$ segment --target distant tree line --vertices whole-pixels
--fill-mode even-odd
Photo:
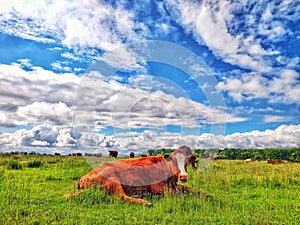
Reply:
[[[218,154],[221,158],[228,159],[238,159],[243,160],[249,158],[253,158],[257,160],[276,159],[283,160],[300,161],[300,148],[277,148],[255,149],[237,149],[227,148],[223,150],[220,150]]]
[[[217,149],[206,149],[208,150],[201,149],[193,149],[193,153],[197,154],[199,158],[219,157],[222,159],[240,160],[244,160],[249,158],[253,158],[257,160],[277,159],[281,160],[300,161],[300,148],[276,148],[254,149],[246,149],[228,148],[219,150]],[[162,149],[152,149],[147,151],[147,155],[150,156],[169,154],[175,150],[173,149],[164,148]]]

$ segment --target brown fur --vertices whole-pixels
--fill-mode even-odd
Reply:
[[[286,161],[280,160],[275,160],[269,159],[268,158],[267,163],[272,164],[277,164],[286,163]]]

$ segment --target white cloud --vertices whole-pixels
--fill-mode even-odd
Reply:
[[[68,147],[72,146],[76,146],[77,141],[76,140],[74,136],[72,134],[72,129],[67,127],[68,128],[64,128],[60,130],[59,130],[57,138],[56,136],[56,141],[55,146],[59,146],[63,147],[67,146]]]
[[[63,71],[67,72],[71,72],[73,70],[69,67],[62,64],[64,63],[62,62],[57,61],[51,64],[51,65],[54,71],[55,70]]]
[[[0,106],[0,120],[1,126],[7,126],[26,125],[29,123],[40,123],[65,124],[71,122],[71,108],[78,83],[81,79],[72,74],[61,74],[59,75],[47,70],[37,67],[32,67],[32,71],[26,71],[19,67],[21,66],[15,64],[11,65],[6,65],[0,64],[0,81],[1,85],[0,94],[1,101]]]
[[[25,59],[21,59],[17,60],[20,64],[21,67],[32,67],[32,65],[30,61],[32,60],[26,58]]]
[[[28,123],[34,123],[34,124],[42,122],[46,124],[48,123],[59,124],[70,124],[71,122],[71,110],[66,104],[61,102],[55,103],[37,102],[24,106],[21,106],[17,108],[16,115],[19,120],[21,120],[16,123],[21,124],[25,122]]]
[[[51,151],[55,152],[57,147],[70,147],[79,146],[79,150],[86,151],[100,151],[104,152],[111,148],[120,150],[121,152],[134,151],[139,152],[156,148],[176,148],[184,144],[194,148],[208,149],[213,148],[240,148],[244,149],[249,148],[283,148],[300,147],[300,142],[299,138],[300,132],[300,125],[282,125],[274,130],[256,131],[241,133],[236,133],[224,136],[211,134],[193,135],[184,136],[179,134],[175,134],[170,132],[163,132],[159,135],[155,132],[151,130],[147,130],[141,133],[125,134],[120,133],[119,135],[107,136],[103,134],[91,133],[78,133],[76,139],[70,127],[52,126],[36,126],[29,130],[22,129],[12,133],[4,133],[0,134],[0,146],[20,147],[29,146],[33,146],[52,147]]]
[[[70,59],[77,61],[81,61],[82,59],[79,57],[69,52],[65,52],[61,53],[61,56],[65,58]]]
[[[299,82],[300,75],[299,73],[293,70],[289,70],[287,69],[282,72],[279,77],[275,77],[270,83],[268,87],[270,92],[270,93],[274,93],[276,97],[274,100],[270,99],[272,101],[280,101],[289,103],[291,102],[300,103],[300,80]],[[280,95],[281,96],[276,96],[276,95]]]
[[[46,141],[35,140],[30,144],[33,146],[49,146],[49,143]]]
[[[187,98],[177,97],[160,91],[150,92],[134,87],[129,87],[113,81],[105,82],[100,74],[95,74],[93,78],[84,86],[86,77],[81,78],[77,77],[73,74],[59,74],[34,66],[32,71],[25,71],[17,65],[0,65],[0,77],[1,85],[0,96],[2,99],[0,106],[0,121],[2,126],[14,126],[32,124],[38,124],[69,125],[72,123],[78,123],[93,126],[98,125],[99,127],[112,126],[123,128],[158,127],[170,125],[174,125],[184,127],[197,127],[201,124],[219,124],[245,121],[245,119],[212,107],[199,103],[193,101]]]
[[[143,4],[132,3],[129,10],[127,2],[121,1],[116,2],[114,6],[105,2],[94,0],[78,1],[59,0],[51,1],[41,0],[37,2],[33,0],[2,0],[0,11],[0,31],[17,36],[43,42],[52,42],[59,41],[69,47],[90,48],[99,48],[106,51],[115,49],[123,44],[146,39],[164,39],[168,34],[172,34],[172,39],[176,40],[179,34],[173,24],[174,18],[188,32],[192,32],[196,39],[201,44],[205,43],[217,56],[222,58],[227,62],[263,72],[270,71],[271,67],[265,57],[280,53],[274,49],[274,40],[280,40],[292,31],[288,29],[289,22],[299,20],[300,8],[296,1],[268,2],[261,3],[253,0],[238,1],[223,1],[207,0],[203,1],[169,0],[162,2],[144,1]],[[158,10],[154,16],[148,8],[152,6]],[[262,40],[268,41],[270,45],[267,49],[263,47]]]
[[[281,116],[271,115],[268,115],[264,116],[264,121],[268,123],[277,122],[291,121],[294,118],[287,116]]]
[[[278,148],[295,147],[299,147],[300,145],[299,134],[300,136],[300,125],[282,125],[275,129],[276,130],[255,131],[244,133],[237,133],[225,137],[224,142],[225,147],[246,148],[267,148],[274,147]]]
[[[81,133],[80,137],[78,140],[79,146],[86,149],[98,147],[99,148],[104,148],[117,147],[118,145],[117,141],[115,137],[116,136],[107,136],[103,134],[94,133],[90,132],[91,133],[84,132],[82,133]]]
[[[138,25],[133,22],[132,13],[119,7],[115,8],[109,5],[96,0],[80,1],[63,1],[59,0],[51,1],[27,1],[18,0],[14,1],[2,1],[0,12],[0,31],[36,41],[49,42],[53,42],[58,39],[67,46],[96,47],[105,50],[111,50],[123,43],[122,39],[135,40],[136,36],[134,30]]]
[[[71,143],[75,143],[74,137],[71,137],[71,129],[67,127],[62,127],[42,125],[37,125],[39,126],[35,126],[30,130],[20,129],[13,133],[5,133],[0,136],[0,145],[5,146],[17,147],[28,146],[64,146],[66,147],[71,146]]]
[[[181,24],[188,33],[192,33],[197,41],[201,44],[205,43],[214,53],[225,61],[232,64],[262,72],[270,72],[272,69],[269,61],[265,60],[268,56],[281,53],[278,51],[274,50],[274,41],[281,40],[290,32],[289,22],[299,20],[300,6],[295,1],[267,2],[260,2],[251,0],[239,1],[219,1],[211,0],[201,1],[175,0],[168,0],[168,5],[173,17]],[[263,48],[262,39],[265,43],[269,43],[270,48]]]
[[[257,73],[243,74],[240,79],[234,78],[228,78],[221,82],[216,86],[218,90],[226,91],[235,100],[240,102],[244,100],[249,100],[257,98],[268,98],[269,102],[292,103],[300,103],[300,90],[299,73],[293,70],[286,69],[281,72],[278,77],[274,76],[273,78],[267,78]]]
[[[245,99],[260,98],[264,98],[268,97],[268,92],[265,88],[267,81],[267,79],[263,77],[256,73],[252,73],[248,74],[244,74],[241,78],[242,79],[234,78],[229,78],[224,81],[225,82],[221,82],[217,85],[217,89],[224,91],[227,91],[230,96],[234,99],[240,102]]]
[[[145,72],[146,72],[144,67],[139,64],[145,64],[145,60],[137,54],[140,54],[138,53],[124,45],[124,46],[117,48],[113,51],[109,51],[104,53],[103,56],[99,57],[98,58],[99,61],[102,61],[113,67],[118,69],[133,70],[137,71],[138,70]]]
[[[263,49],[259,42],[250,35],[245,37],[243,34],[235,35],[230,32],[228,27],[234,16],[232,12],[238,7],[243,7],[244,2],[238,3],[233,3],[229,1],[213,1],[211,0],[199,2],[194,2],[183,0],[168,0],[174,16],[178,22],[182,24],[188,32],[192,32],[196,39],[200,44],[204,42],[215,54],[223,58],[227,62],[243,67],[266,72],[270,71],[271,69],[264,61],[262,56],[268,55],[274,53]]]

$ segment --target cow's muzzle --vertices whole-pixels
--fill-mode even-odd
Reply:
[[[179,180],[182,182],[187,182],[188,178],[188,175],[186,174],[180,174],[179,176]]]

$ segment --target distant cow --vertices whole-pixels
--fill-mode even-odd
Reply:
[[[102,157],[102,153],[94,153],[96,154],[90,153],[85,153],[85,156],[94,157]]]
[[[275,160],[269,159],[268,158],[267,163],[272,164],[277,164],[286,163],[286,161],[282,160]]]
[[[130,152],[130,154],[129,152],[130,158],[134,158],[134,152]]]
[[[106,162],[101,165],[84,176],[78,181],[78,188],[80,191],[76,194],[70,194],[66,197],[71,197],[80,194],[82,190],[90,187],[94,184],[101,189],[106,191],[111,195],[132,203],[150,206],[152,203],[141,198],[133,197],[144,193],[148,193],[152,195],[162,196],[166,190],[174,194],[177,192],[184,193],[193,193],[200,196],[210,196],[205,193],[200,191],[196,191],[187,186],[178,184],[178,180],[185,183],[188,179],[188,175],[186,169],[188,163],[193,161],[197,158],[192,155],[186,155],[184,151],[178,149],[170,155],[162,156],[152,156],[139,158],[119,160],[112,162]]]
[[[191,164],[193,170],[196,170],[198,168],[198,164],[199,164],[198,160],[194,160],[196,161],[190,162],[188,163]]]
[[[245,162],[252,162],[257,161],[253,158],[249,158],[245,160],[243,161]]]
[[[147,157],[147,155],[146,154],[142,154],[141,157]]]
[[[187,155],[192,155],[192,153],[191,149],[187,146],[184,145],[184,146],[179,147],[179,149],[185,153]]]
[[[210,157],[210,154],[208,152],[204,152],[202,156],[202,158],[206,159]]]
[[[82,153],[78,152],[74,152],[70,154],[72,155],[70,156],[82,156]]]
[[[223,159],[219,156],[217,156],[213,157],[207,158],[207,160],[218,160]]]
[[[112,150],[109,151],[109,156],[112,157],[117,158],[118,154],[118,151]]]

